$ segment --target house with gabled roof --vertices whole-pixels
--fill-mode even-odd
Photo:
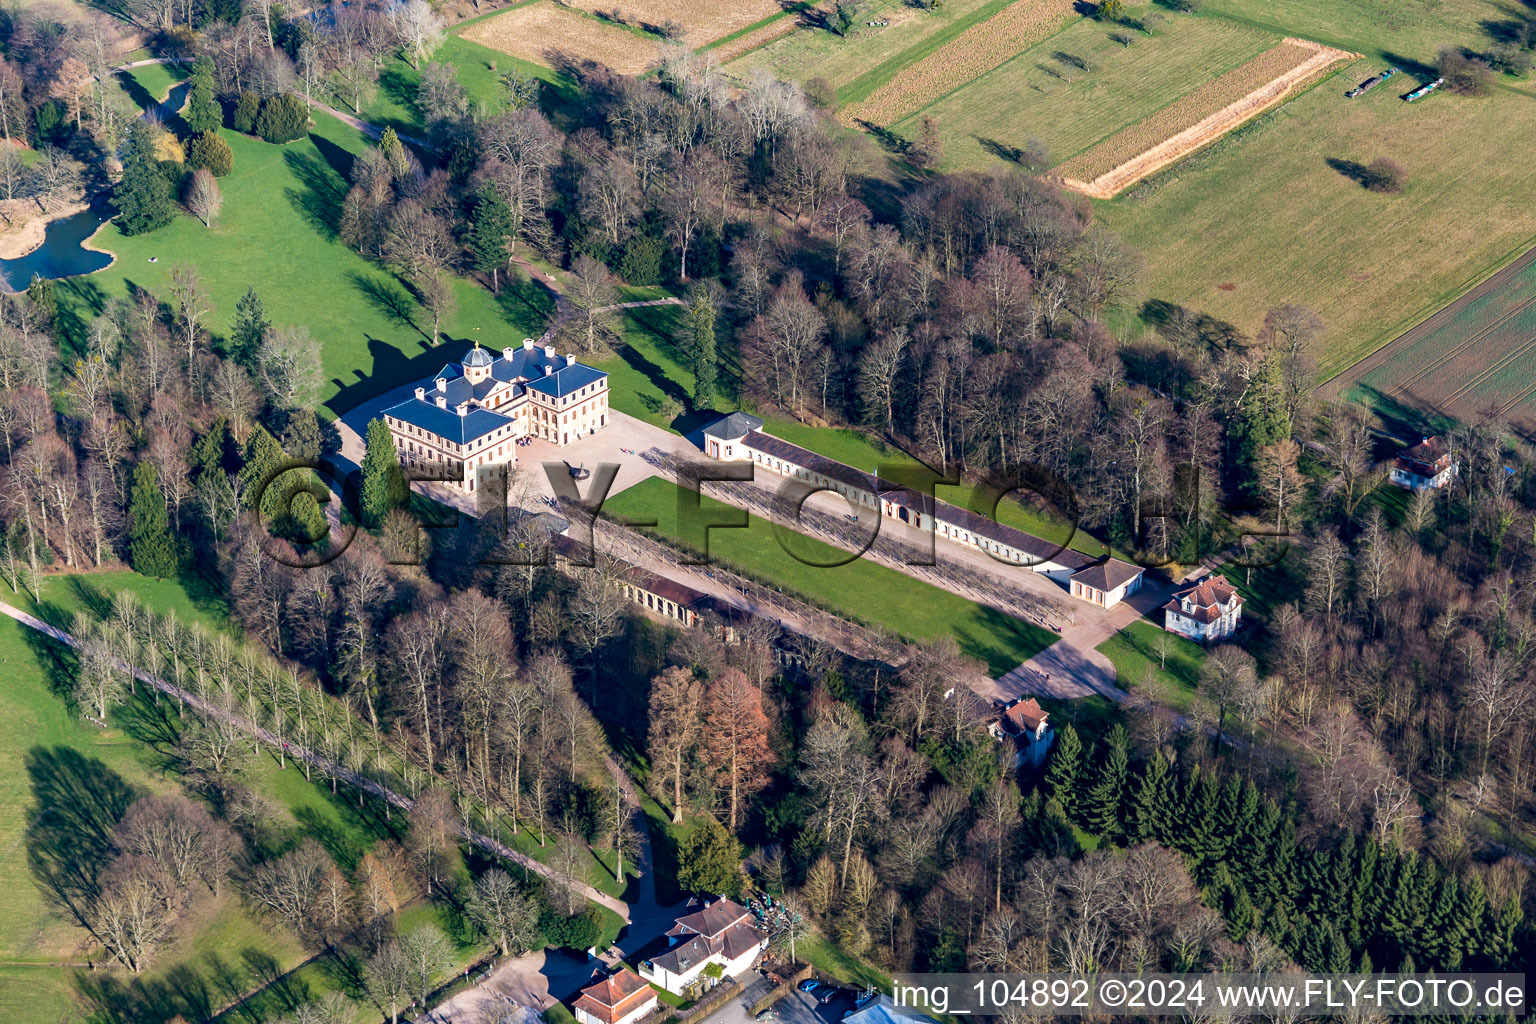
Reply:
[[[1413,491],[1440,489],[1448,485],[1459,472],[1459,463],[1449,445],[1439,436],[1421,438],[1421,442],[1400,452],[1395,459],[1389,477],[1391,484]]]
[[[672,944],[663,952],[640,963],[639,972],[641,977],[676,995],[694,995],[727,978],[735,978],[750,970],[768,944],[768,934],[749,910],[732,900],[721,898],[705,903],[700,910],[680,917],[666,934]]]
[[[1144,568],[1113,557],[1106,558],[1073,572],[1069,578],[1069,592],[1075,597],[1106,609],[1114,607],[1122,600],[1140,589],[1144,576]]]
[[[579,1024],[632,1024],[657,1009],[659,996],[649,983],[627,968],[622,968],[582,990],[572,1007],[572,1012]]]
[[[1180,591],[1164,606],[1166,630],[1202,643],[1212,642],[1230,637],[1240,626],[1244,599],[1230,583],[1219,577],[1208,577]]]
[[[989,734],[1001,742],[1012,744],[1015,752],[1011,762],[1014,769],[1025,766],[1038,767],[1044,763],[1054,740],[1054,731],[1049,722],[1049,713],[1043,709],[1035,698],[1019,698],[995,704],[999,716],[987,724]]]
[[[414,396],[383,411],[402,466],[434,468],[447,485],[466,492],[474,492],[489,467],[516,463],[516,446],[528,438],[539,438],[563,447],[606,426],[609,420],[607,373],[578,362],[574,355],[557,356],[554,347],[536,347],[531,339],[524,339],[521,348],[504,348],[500,357],[477,345],[457,363],[446,363],[435,376],[414,389]]]

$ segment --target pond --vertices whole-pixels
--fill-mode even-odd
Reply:
[[[86,210],[48,223],[43,243],[35,250],[19,258],[0,261],[0,290],[11,292],[25,290],[35,274],[51,280],[92,273],[111,265],[112,254],[87,249],[82,244],[116,213],[102,195],[98,195]],[[167,98],[147,110],[144,116],[155,114],[162,120],[181,108],[189,85],[182,83],[172,88]]]

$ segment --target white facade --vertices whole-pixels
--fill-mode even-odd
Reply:
[[[1231,585],[1218,579],[1200,583],[1176,595],[1165,607],[1165,630],[1202,643],[1210,643],[1231,637],[1241,624],[1243,599]]]

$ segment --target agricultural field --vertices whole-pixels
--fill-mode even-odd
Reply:
[[[1058,169],[1068,187],[1098,198],[1109,198],[1141,178],[1205,146],[1257,114],[1349,54],[1292,38],[1200,87],[1141,122],[1129,126]]]
[[[603,64],[622,74],[640,74],[656,63],[662,44],[660,36],[643,30],[622,25],[585,12],[544,1],[515,8],[470,24],[459,33],[462,38],[521,59],[550,67],[558,67],[567,60],[588,60]]]
[[[1332,378],[1456,297],[1536,240],[1536,210],[1528,200],[1536,183],[1536,165],[1529,160],[1528,141],[1536,130],[1536,104],[1527,92],[1499,88],[1483,99],[1438,93],[1411,105],[1398,98],[1413,83],[1375,90],[1355,100],[1342,97],[1344,87],[1381,70],[1377,60],[1360,60],[1343,67],[1340,73],[1097,208],[1099,218],[1142,252],[1146,261],[1143,298],[1181,304],[1228,322],[1252,337],[1270,307],[1298,301],[1318,311],[1328,329],[1313,353],[1322,379]],[[1368,192],[1347,171],[1384,155],[1406,168],[1407,186],[1400,195]]]
[[[841,102],[854,102],[868,95],[908,63],[915,62],[971,27],[1004,9],[1011,0],[951,0],[932,12],[919,10],[900,0],[874,0],[861,9],[860,21],[846,39],[820,28],[792,32],[724,65],[727,75],[744,82],[755,68],[763,68],[779,78],[801,82],[820,77],[836,88]],[[887,22],[872,27],[868,22]]]
[[[932,117],[939,130],[946,170],[984,166],[1002,147],[1017,148],[1032,136],[1046,142],[1055,164],[1066,163],[1126,126],[1150,116],[1190,89],[1190,84],[1230,72],[1280,42],[1279,35],[1227,20],[1169,13],[1165,22],[1150,36],[1133,35],[1085,18],[1030,48],[998,68],[923,109],[920,114]],[[913,115],[892,126],[897,133],[910,138],[916,134],[920,116]],[[1116,35],[1134,39],[1129,47],[1116,39]]]
[[[1454,41],[1481,48],[1489,43],[1487,28],[1508,22],[1515,14],[1517,5],[1500,0],[1291,0],[1206,0],[1200,9],[1206,14],[1247,21],[1283,34],[1297,35],[1340,48],[1356,51],[1410,65],[1417,61],[1431,62],[1440,47]]]
[[[1401,407],[1462,420],[1476,420],[1488,416],[1506,419],[1521,432],[1536,430],[1536,274],[1536,258],[1522,261],[1349,370],[1335,384],[1348,396],[1391,418]]]
[[[1075,0],[1017,0],[994,15],[972,25],[925,56],[909,62],[867,96],[842,108],[841,116],[847,123],[864,122],[884,126],[892,123],[1005,63],[1021,51],[1063,27],[1074,14]]]
[[[723,0],[702,4],[695,0],[570,0],[571,6],[622,25],[629,25],[651,31],[673,22],[683,28],[681,40],[691,47],[696,48],[755,25],[776,15],[788,16],[784,5],[777,0]]]

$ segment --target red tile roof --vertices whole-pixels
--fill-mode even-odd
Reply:
[[[1048,712],[1044,711],[1033,697],[1013,703],[1005,710],[1004,716],[1018,728],[1022,731],[1031,733],[1035,732],[1048,716]]]
[[[573,1006],[597,1018],[611,1023],[628,1015],[644,1004],[647,1000],[656,998],[648,983],[632,971],[625,968],[583,990]]]
[[[1232,585],[1219,578],[1209,578],[1175,594],[1174,599],[1164,606],[1165,610],[1173,611],[1206,624],[1213,622],[1219,617],[1222,608],[1235,599],[1239,606],[1243,603],[1243,598]],[[1183,601],[1187,598],[1193,603],[1194,608],[1191,612],[1184,609]]]

